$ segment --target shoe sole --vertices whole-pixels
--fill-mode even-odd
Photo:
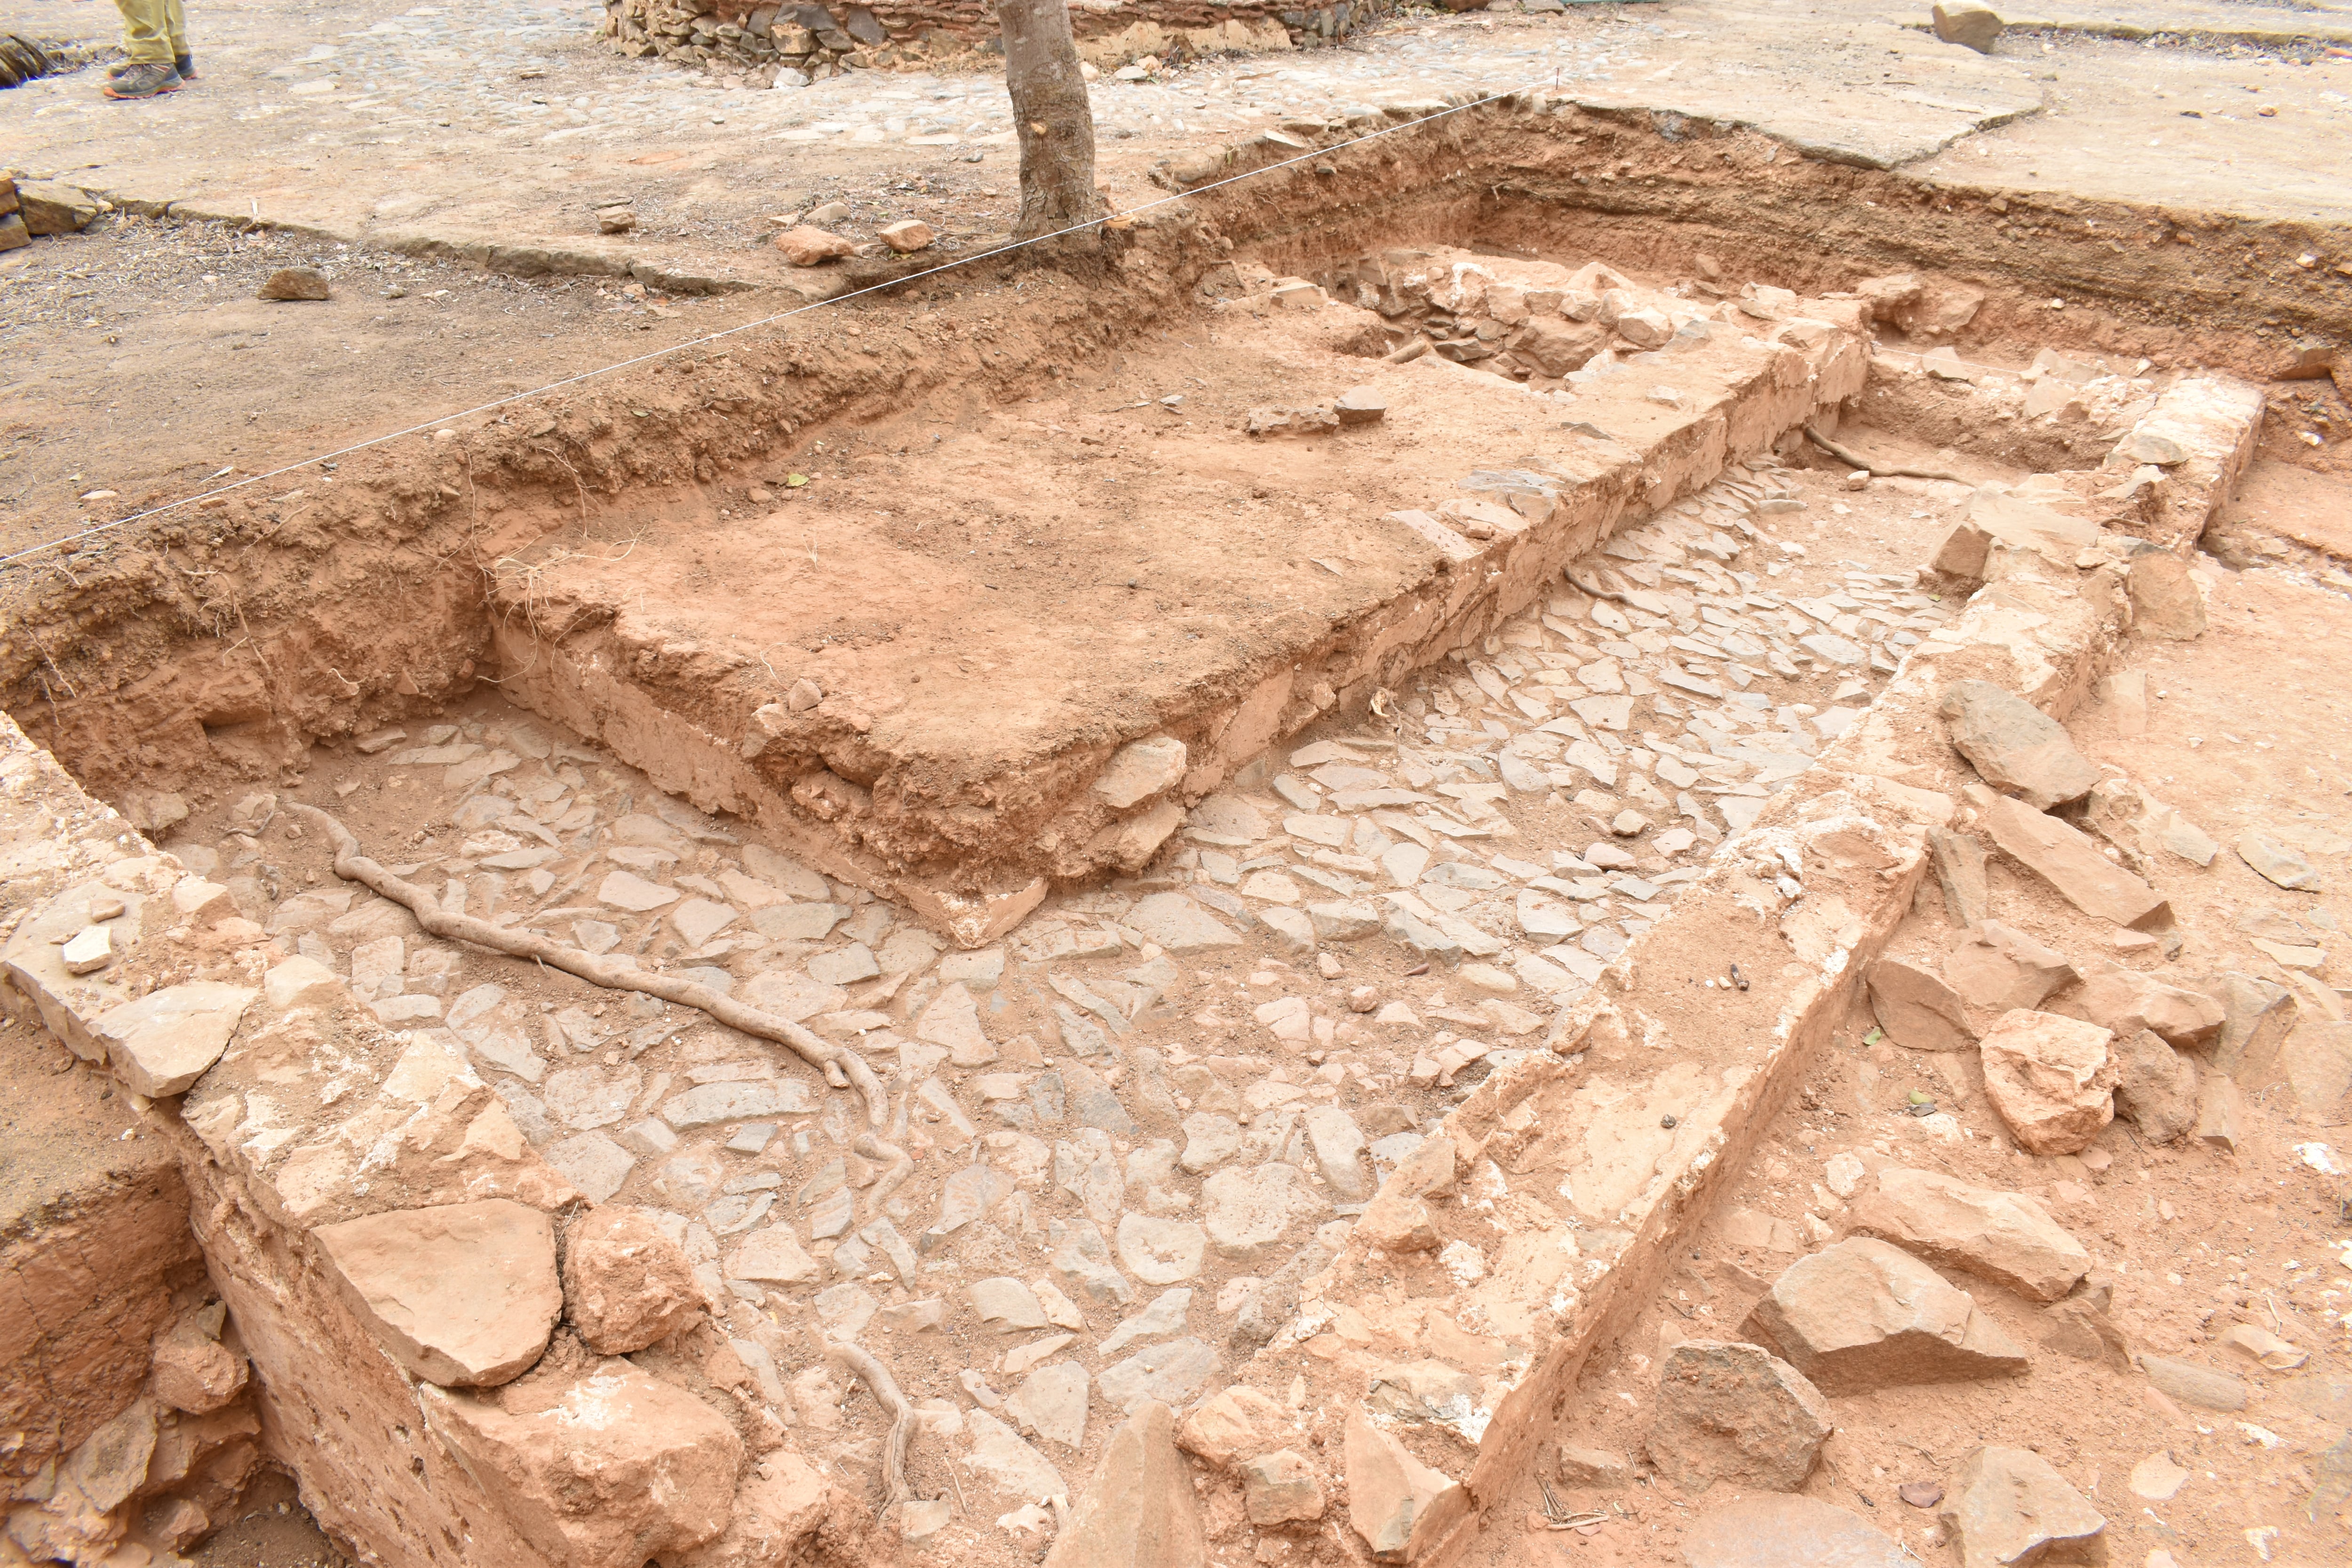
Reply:
[[[132,101],[142,100],[180,91],[185,80],[180,83],[160,88],[152,93],[138,93],[116,92],[110,83],[103,91],[103,96],[109,100],[120,101]]]

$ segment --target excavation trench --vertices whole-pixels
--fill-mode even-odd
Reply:
[[[1118,1384],[1182,1405],[1224,1379],[1342,1384],[1345,1359],[1298,1346],[1363,1324],[1302,1284],[1363,1266],[1346,1231],[1380,1177],[1474,1127],[1536,1161],[1545,1125],[1650,1140],[1658,1182],[1570,1161],[1584,1297],[1501,1256],[1465,1319],[1476,1375],[1408,1444],[1457,1483],[1406,1530],[1416,1561],[1455,1552],[1555,1414],[1584,1356],[1624,1318],[1788,1083],[1918,875],[1928,709],[1896,672],[1937,637],[2063,710],[2088,687],[2134,560],[2190,552],[2260,428],[2257,376],[2293,358],[2260,323],[2336,324],[2341,300],[2257,273],[2206,278],[2185,260],[2244,237],[2221,219],[2003,204],[1790,156],[1754,134],[1515,103],[1207,195],[1049,266],[926,281],[596,387],[159,521],[46,566],[0,652],[8,710],[26,733],[192,871],[215,880],[250,980],[307,959],[334,1038],[357,1075],[299,1067],[285,1028],[153,1109],[193,1163],[199,1235],[283,1430],[320,1435],[282,1453],[329,1527],[390,1562],[593,1560],[582,1531],[482,1501],[483,1420],[436,1392],[428,1446],[397,1378],[337,1403],[332,1342],[367,1338],[330,1290],[277,1289],[320,1226],[493,1195],[567,1215],[585,1199],[665,1215],[710,1307],[695,1350],[646,1353],[760,1454],[783,1426],[864,1487],[870,1414],[825,1425],[821,1342],[876,1320],[909,1398],[952,1399],[959,1365],[1018,1382],[992,1350],[917,1332],[921,1304],[1018,1271],[1031,1233],[1091,1334],[1143,1306],[1118,1268],[1198,1292],[1196,1336]],[[331,810],[367,855],[442,909],[675,978],[668,1005],[448,941],[336,875],[329,837],[280,801]],[[1319,1172],[1267,1236],[1223,1227],[1185,1271],[1154,1240],[1223,1203],[1191,1156],[1194,1101],[1268,1165]],[[724,992],[871,1061],[907,1183],[867,1162],[867,1104],[687,1006],[690,986]],[[17,983],[80,1055],[107,1056],[77,1011],[129,995],[65,973],[48,928],[87,919],[88,889],[16,918]],[[1075,1493],[1116,1423],[1027,1420]],[[1595,1093],[1647,1027],[1684,1044],[1674,1082]],[[418,1118],[475,1117],[412,1159],[369,1145],[428,1079]],[[919,1436],[906,1472],[920,1507],[956,1493],[950,1451]],[[1403,1016],[1324,1005],[1317,953]],[[706,1540],[674,1520],[625,1549],[669,1563]],[[1350,1109],[1366,1152],[1335,1160],[1314,1106]],[[1769,904],[1795,960],[1741,960]],[[530,1380],[560,1384],[588,1352],[562,1338]],[[136,971],[152,986],[221,962],[194,956]],[[1919,577],[1955,527],[1983,548]],[[1955,475],[1851,480],[1854,464]],[[1777,864],[1814,900],[1788,914]],[[989,1221],[948,1220],[984,1187]]]

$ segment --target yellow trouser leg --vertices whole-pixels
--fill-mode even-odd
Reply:
[[[170,64],[173,58],[175,43],[184,32],[179,0],[115,0],[123,22],[123,48],[131,62]]]

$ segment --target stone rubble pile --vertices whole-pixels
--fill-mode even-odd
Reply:
[[[937,65],[1002,52],[993,7],[881,0],[870,5],[778,4],[773,0],[606,0],[597,34],[620,53],[724,72],[757,72],[779,86],[800,86],[853,70]],[[1259,0],[1212,6],[1178,0],[1074,10],[1081,59],[1100,70],[1228,53],[1280,52],[1328,45],[1372,22],[1388,9],[1381,0],[1288,9]]]

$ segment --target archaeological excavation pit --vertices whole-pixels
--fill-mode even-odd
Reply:
[[[2036,919],[2096,918],[2155,955],[2179,944],[2146,856],[2104,858],[2081,898],[2082,812],[2012,822],[1945,740],[1944,690],[1974,679],[2063,720],[2092,701],[2126,638],[2202,616],[2190,558],[2255,451],[2262,347],[2137,303],[2031,313],[2078,255],[2053,242],[2023,277],[1988,265],[1895,178],[1776,159],[1772,199],[1672,177],[1687,147],[1567,104],[1466,115],[1468,136],[1335,153],[1346,199],[1286,173],[1138,224],[1102,256],[921,285],[380,454],[65,560],[57,595],[8,631],[11,1046],[54,1034],[152,1159],[91,1226],[194,1215],[194,1246],[123,1247],[110,1371],[37,1419],[10,1465],[67,1477],[9,1517],[27,1552],[189,1546],[256,1465],[283,1466],[331,1536],[380,1563],[720,1565],[958,1553],[983,1562],[1139,1562],[1135,1520],[1170,1518],[1179,1560],[1466,1562],[1519,1526],[1591,1356],[1627,1332],[1855,1006],[1872,963],[1949,877],[1952,837],[1990,843]],[[1653,197],[1585,198],[1580,170],[1641,163]],[[1720,132],[1722,162],[1758,166],[1762,138]]]

